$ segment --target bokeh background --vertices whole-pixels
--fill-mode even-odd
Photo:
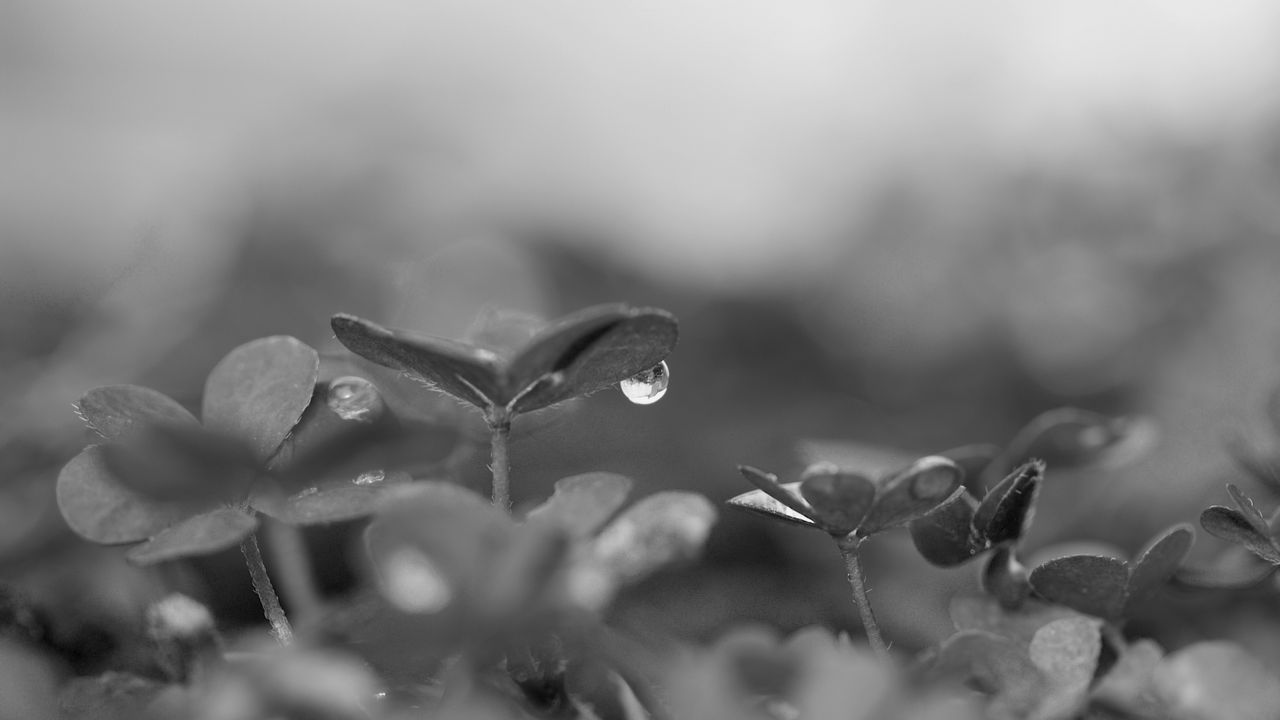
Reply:
[[[233,345],[280,332],[335,351],[327,317],[340,310],[427,332],[459,336],[487,306],[553,315],[614,299],[671,309],[683,323],[667,398],[644,408],[608,392],[517,435],[512,447],[516,503],[541,498],[556,478],[597,468],[631,474],[641,489],[692,488],[720,501],[747,488],[733,469],[739,463],[798,473],[804,439],[851,441],[923,454],[968,442],[1003,442],[1036,413],[1062,404],[1154,418],[1160,438],[1147,458],[1118,470],[1050,474],[1032,547],[1083,537],[1134,550],[1156,531],[1224,498],[1222,481],[1239,481],[1268,508],[1278,500],[1234,467],[1222,441],[1235,432],[1267,447],[1264,401],[1280,374],[1280,3],[1269,0],[874,1],[566,0],[316,1],[7,0],[0,4],[0,475],[0,577],[58,611],[61,632],[90,668],[106,664],[146,602],[176,583],[207,600],[232,624],[256,621],[254,600],[235,553],[157,572],[127,568],[117,550],[90,547],[67,532],[51,499],[58,467],[88,441],[69,405],[91,386],[124,382],[148,384],[196,406],[204,374]],[[615,619],[640,631],[703,640],[738,622],[856,627],[838,557],[823,537],[726,512],[701,565],[661,576],[625,597]],[[867,573],[889,637],[916,648],[947,632],[946,597],[974,586],[974,568],[945,572],[924,568],[902,536],[876,540]],[[1276,661],[1279,631],[1270,602],[1186,597],[1141,627],[1172,646],[1206,633],[1232,635]],[[332,593],[349,588],[349,526],[308,535]],[[1222,545],[1202,533],[1193,559],[1209,563]],[[467,480],[479,484],[486,468],[477,458]]]

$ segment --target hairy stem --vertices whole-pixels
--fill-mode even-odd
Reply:
[[[274,635],[281,644],[287,646],[292,644],[293,638],[292,630],[275,590],[264,563],[257,537],[256,532],[244,538],[241,544],[254,589],[260,601],[266,617],[270,623]]]
[[[492,501],[495,506],[508,511],[511,507],[509,480],[510,463],[508,457],[508,442],[510,431],[510,416],[503,410],[495,410],[489,415],[488,420],[491,431],[491,458],[490,467],[492,474]]]
[[[888,658],[888,649],[882,637],[870,603],[858,557],[858,550],[861,540],[851,534],[836,541],[845,562],[848,580],[852,589],[853,599],[859,614],[870,645],[879,657]]]
[[[306,618],[315,618],[319,613],[323,604],[317,588],[312,564],[301,528],[271,519],[266,526],[268,551],[272,559],[273,566],[277,568],[282,591],[296,620],[306,626]]]

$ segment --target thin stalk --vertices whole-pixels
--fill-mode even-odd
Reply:
[[[255,531],[244,539],[240,545],[245,558],[255,592],[258,596],[266,617],[270,624],[274,635],[281,644],[287,646],[293,643],[292,630],[275,590],[264,563]]]
[[[495,410],[490,413],[488,420],[491,433],[491,458],[490,467],[492,474],[492,501],[495,506],[507,511],[511,508],[509,481],[510,464],[508,457],[508,443],[510,432],[510,417],[505,410]]]
[[[870,645],[879,657],[888,658],[888,649],[882,637],[870,603],[858,557],[858,548],[862,540],[852,535],[837,539],[837,545],[845,561],[848,580],[852,589],[853,599],[859,614]]]
[[[266,526],[268,552],[272,559],[272,564],[277,570],[282,591],[296,620],[305,627],[307,619],[317,617],[322,609],[323,604],[314,575],[314,571],[301,528],[278,521],[269,520]]]

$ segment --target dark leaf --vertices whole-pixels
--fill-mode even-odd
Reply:
[[[148,541],[137,546],[127,553],[127,559],[135,564],[148,565],[177,558],[214,553],[234,546],[256,529],[258,522],[253,514],[237,508],[223,507],[192,517],[161,531]]]
[[[1167,582],[1175,573],[1191,548],[1195,537],[1194,529],[1189,524],[1181,524],[1168,529],[1148,544],[1130,564],[1131,568],[1128,586],[1129,604],[1141,599]]]
[[[973,525],[979,536],[989,545],[995,545],[1020,539],[1030,521],[1044,470],[1044,462],[1032,461],[1021,466],[995,486],[984,498],[974,514]]]
[[[1228,493],[1241,514],[1258,534],[1267,536],[1271,534],[1267,519],[1257,507],[1252,499],[1241,491],[1236,485],[1228,483],[1227,487]]]
[[[954,462],[939,456],[928,456],[918,460],[909,467],[892,476],[879,487],[875,501],[858,531],[860,535],[867,537],[892,527],[902,525],[925,515],[945,502],[961,486],[961,470]]]
[[[553,495],[543,503],[529,512],[526,518],[532,522],[542,522],[559,526],[576,538],[586,538],[595,534],[624,504],[632,486],[630,479],[618,474],[603,472],[592,472],[565,478],[556,482]]]
[[[389,329],[368,321],[344,313],[332,317],[331,325],[339,341],[354,353],[378,364],[415,375],[446,393],[483,409],[493,406],[503,406],[511,399],[505,395],[502,379],[502,365],[499,356],[493,352],[448,339],[415,334],[407,331]]]
[[[1211,506],[1202,512],[1200,518],[1201,526],[1210,534],[1222,539],[1242,545],[1266,561],[1275,564],[1280,564],[1280,551],[1270,536],[1259,533],[1242,513],[1236,510],[1220,506]]]
[[[1026,568],[1016,558],[1012,546],[999,546],[990,556],[981,577],[981,584],[984,591],[995,598],[1007,609],[1016,609],[1025,602],[1031,591]]]
[[[145,539],[188,516],[193,510],[189,503],[165,502],[152,499],[127,488],[112,473],[106,460],[103,446],[89,446],[65,465],[57,480],[57,501],[64,517],[73,531],[91,541],[107,544],[127,543]]]
[[[800,483],[800,493],[811,508],[815,521],[831,533],[843,536],[856,530],[869,510],[875,498],[876,488],[872,481],[859,475],[831,468],[821,468],[815,472],[806,472]]]
[[[812,521],[811,510],[801,498],[799,492],[799,483],[780,484],[776,475],[770,474],[750,466],[739,466],[738,468],[743,477],[758,488],[762,492],[786,507],[802,518],[802,525],[804,520]],[[757,509],[735,502],[740,498],[746,498],[745,494],[730,500],[730,504],[739,505],[748,509]]]
[[[1031,421],[1010,444],[1008,454],[1012,462],[1022,462],[1035,458],[1043,459],[1050,468],[1060,469],[1075,468],[1098,464],[1119,464],[1142,454],[1154,441],[1154,429],[1149,421],[1135,418],[1112,418],[1095,412],[1074,408],[1060,408],[1044,413]]]
[[[1124,562],[1108,557],[1085,555],[1076,555],[1051,560],[1033,569],[1029,579],[1031,586],[1039,596],[1049,601],[1064,605],[1083,613],[1106,619],[1117,619],[1123,611],[1129,575],[1127,566]]]
[[[103,445],[103,453],[109,468],[121,484],[146,496],[165,501],[174,500],[209,501],[239,498],[253,475],[254,460],[246,447],[236,440],[215,434],[198,425],[155,425],[137,430],[127,440]]]
[[[517,412],[529,412],[575,397],[587,395],[615,385],[662,362],[675,347],[679,335],[675,317],[663,310],[620,306],[605,306],[585,310],[558,321],[536,338],[531,346],[513,360],[511,370],[512,396],[533,387],[515,402],[513,408]],[[555,373],[558,381],[532,385],[549,371]],[[607,319],[619,314],[624,316],[611,322]]]
[[[298,422],[311,400],[318,373],[319,360],[316,351],[291,336],[273,336],[252,341],[233,350],[213,368],[204,386],[203,422],[210,430],[238,438],[246,443],[259,463],[266,463]]]
[[[1037,717],[1050,718],[1076,717],[1087,700],[1088,691],[1097,667],[1102,646],[1099,621],[1091,618],[1076,617],[1056,620],[1043,626],[1034,636],[1029,647],[1030,660],[1043,674],[1047,681],[1046,690],[1037,708]]]
[[[313,486],[294,492],[287,491],[274,482],[263,482],[256,488],[251,503],[255,509],[284,522],[299,525],[319,524],[346,521],[370,515],[377,509],[385,494],[392,489],[408,484],[412,479],[407,473],[370,469],[349,476],[331,477]]]
[[[966,490],[961,492],[929,514],[910,523],[909,528],[916,549],[929,563],[944,567],[951,567],[966,562],[983,549],[975,541],[972,531],[972,518],[978,503]]]
[[[108,440],[121,440],[139,427],[174,424],[198,425],[196,418],[178,403],[162,393],[149,388],[131,385],[115,385],[96,388],[85,394],[76,405],[77,412],[89,428]]]
[[[669,491],[648,496],[626,510],[600,533],[593,546],[593,560],[608,569],[620,584],[634,582],[669,564],[694,558],[699,554],[717,517],[716,510],[706,498],[694,493]]]

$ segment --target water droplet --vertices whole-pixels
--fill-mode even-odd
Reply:
[[[377,484],[385,480],[387,474],[382,469],[364,471],[352,480],[353,484],[360,486],[369,486]]]
[[[621,382],[619,386],[624,395],[634,404],[646,405],[654,403],[661,399],[667,391],[669,383],[669,367],[665,361],[653,367]]]
[[[358,422],[372,422],[382,415],[385,405],[382,397],[375,385],[366,379],[354,376],[343,376],[335,379],[329,383],[326,400],[328,407],[343,420]]]
[[[293,497],[295,499],[299,499],[307,497],[315,494],[319,492],[319,487],[308,487],[296,493]]]
[[[388,555],[381,569],[381,575],[384,593],[389,601],[401,611],[416,613],[435,613],[447,606],[454,596],[447,578],[425,554],[411,547],[400,547]]]

